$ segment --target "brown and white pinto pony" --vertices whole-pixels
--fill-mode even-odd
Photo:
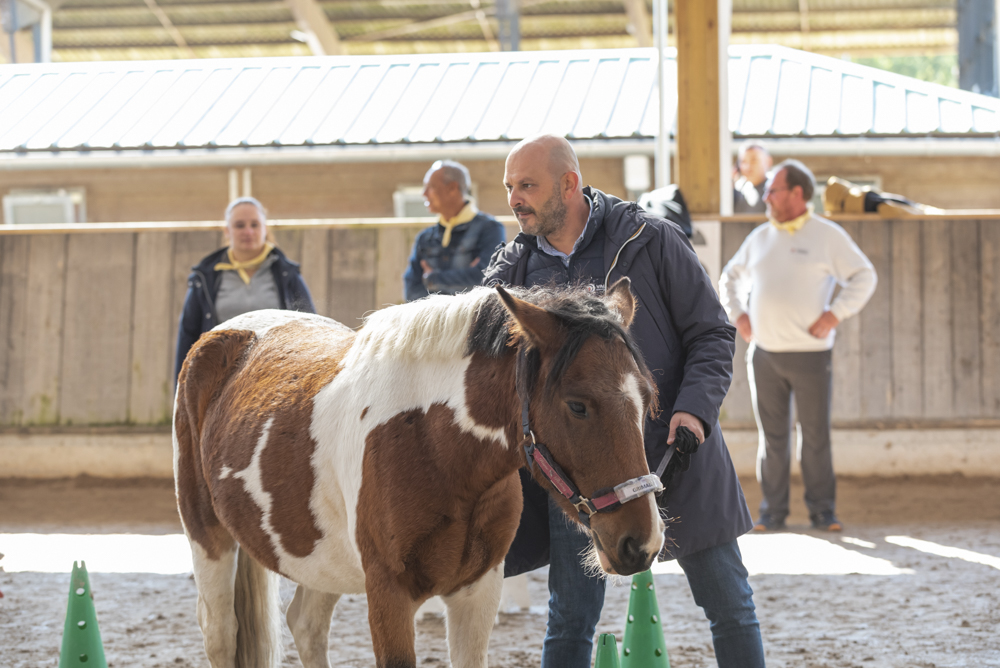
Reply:
[[[179,511],[192,548],[198,593],[197,614],[213,668],[278,666],[281,646],[276,573],[300,583],[285,615],[304,666],[328,668],[328,639],[333,608],[341,594],[367,594],[374,652],[379,668],[415,667],[414,612],[431,595],[445,598],[450,658],[456,668],[486,668],[488,642],[500,599],[504,558],[518,527],[522,501],[517,469],[525,464],[518,383],[529,396],[531,431],[585,496],[649,473],[643,449],[643,419],[656,400],[650,377],[626,332],[636,306],[625,278],[600,299],[585,290],[475,290],[459,296],[436,296],[374,312],[357,332],[327,318],[285,311],[258,311],[228,321],[202,337],[188,354],[179,378],[174,413],[174,464]],[[664,527],[651,494],[590,518],[597,559],[607,572],[626,575],[647,569],[662,547]],[[579,522],[577,510],[561,494],[554,495],[570,517]],[[535,465],[535,478],[552,490]]]

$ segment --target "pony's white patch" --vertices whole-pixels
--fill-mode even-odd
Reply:
[[[305,325],[329,327],[334,326],[349,330],[345,325],[324,317],[308,313],[275,309],[264,309],[243,314],[230,319],[214,327],[212,331],[228,330],[252,331],[261,337],[274,327],[294,322]]]
[[[621,392],[633,403],[635,410],[635,416],[640,434],[643,432],[645,418],[642,399],[638,377],[633,373],[627,373],[623,379],[621,385]]]
[[[227,466],[223,466],[220,471],[219,475],[219,479],[222,480],[226,479],[233,473],[233,469]]]

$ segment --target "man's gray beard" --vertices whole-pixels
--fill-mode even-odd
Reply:
[[[537,226],[534,235],[546,237],[559,231],[565,223],[567,212],[567,207],[562,201],[558,189],[556,189],[553,194],[536,213]]]

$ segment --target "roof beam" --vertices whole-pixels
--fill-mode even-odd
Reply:
[[[650,18],[644,0],[624,0],[624,3],[629,24],[633,30],[633,35],[636,39],[639,47],[649,47],[654,46]]]
[[[491,51],[498,52],[501,50],[499,43],[486,17],[485,13],[481,8],[480,0],[471,0],[472,7],[477,10],[475,16],[488,46]]]
[[[147,6],[173,40],[179,49],[184,53],[185,57],[192,59],[197,57],[180,32],[174,25],[169,17],[157,3],[156,0],[144,0]]]
[[[350,41],[375,41],[406,36],[428,29],[452,25],[472,20],[478,20],[478,14],[495,15],[497,11],[496,5],[482,9],[477,9],[427,20],[413,22],[392,28],[366,33],[352,37]],[[521,9],[530,6],[551,1],[549,0],[519,0],[518,4]]]
[[[299,29],[307,35],[307,43],[314,55],[340,55],[344,53],[340,39],[322,8],[316,0],[284,0],[290,9]]]

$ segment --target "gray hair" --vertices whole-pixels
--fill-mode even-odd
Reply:
[[[462,164],[452,160],[438,160],[432,164],[425,176],[425,182],[430,175],[436,171],[441,170],[443,179],[447,183],[457,183],[463,196],[469,196],[471,192],[471,177],[468,169]]]
[[[236,207],[245,204],[251,204],[258,210],[262,223],[267,221],[267,212],[263,205],[255,198],[247,196],[248,197],[242,197],[232,200],[227,207],[225,213],[225,220],[227,225],[232,212]]]
[[[797,186],[801,188],[804,201],[809,202],[813,197],[816,187],[815,177],[809,168],[799,161],[794,159],[787,159],[775,167],[773,171],[775,175],[784,170],[786,173],[786,182],[790,190]]]
[[[740,145],[738,151],[738,159],[742,159],[749,150],[757,150],[769,156],[770,154],[764,144],[755,140],[747,140]]]

